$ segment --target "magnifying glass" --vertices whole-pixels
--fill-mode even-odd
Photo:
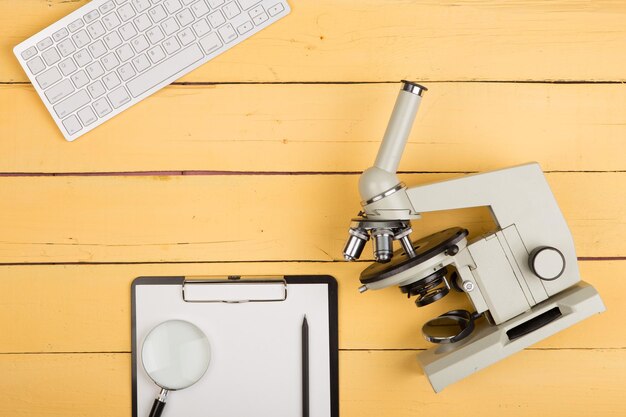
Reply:
[[[145,338],[142,349],[142,363],[147,374],[161,389],[160,393],[154,402],[149,417],[160,417],[163,410],[168,393],[186,388],[196,383],[205,373],[209,365],[211,356],[209,341],[201,329],[189,322],[181,320],[171,320],[162,323],[153,328]]]

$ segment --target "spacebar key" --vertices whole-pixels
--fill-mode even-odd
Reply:
[[[174,55],[150,69],[144,73],[130,81],[126,85],[131,94],[136,97],[142,94],[181,71],[202,59],[204,55],[198,44],[194,44]]]

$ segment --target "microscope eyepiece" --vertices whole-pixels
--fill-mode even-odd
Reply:
[[[422,93],[429,90],[425,87],[417,83],[405,80],[400,80],[403,84],[402,86],[402,90],[408,92],[421,96],[424,94]]]

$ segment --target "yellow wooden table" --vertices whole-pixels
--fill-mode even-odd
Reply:
[[[291,0],[291,15],[73,143],[65,142],[11,53],[12,46],[84,4],[85,0],[0,0],[0,416],[130,416],[130,282],[138,275],[307,273],[335,275],[340,284],[340,399],[342,416],[626,416],[626,297],[626,129],[626,3],[610,1],[527,1]],[[404,181],[413,184],[535,160],[542,165],[575,237],[583,278],[598,288],[609,310],[435,394],[415,361],[416,352],[429,347],[418,331],[425,320],[465,301],[457,294],[429,308],[418,310],[395,289],[357,295],[358,274],[365,264],[341,263],[341,251],[350,218],[358,212],[357,174],[372,163],[402,78],[420,81],[429,87],[400,167]],[[482,209],[428,216],[415,224],[416,236],[457,225],[468,227],[474,235],[488,228],[489,217]]]

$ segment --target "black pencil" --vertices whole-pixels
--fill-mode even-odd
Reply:
[[[302,390],[303,406],[302,417],[309,417],[309,328],[307,319],[305,314],[302,325]]]

